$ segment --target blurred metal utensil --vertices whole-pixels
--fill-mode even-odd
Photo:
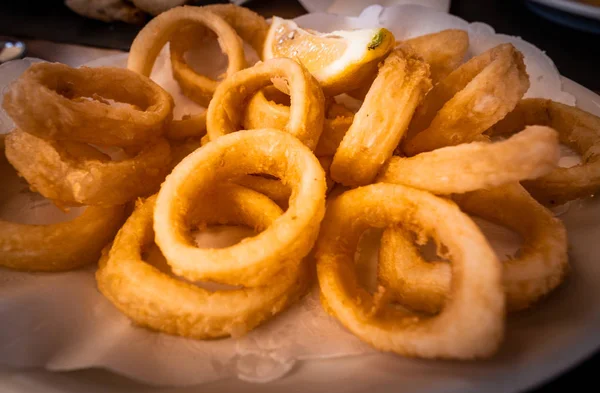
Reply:
[[[12,37],[8,37],[0,36],[0,64],[8,61],[22,58],[25,56],[27,47],[24,42]]]

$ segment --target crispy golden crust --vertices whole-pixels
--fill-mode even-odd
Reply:
[[[297,261],[307,255],[315,241],[324,212],[326,185],[324,171],[312,152],[289,134],[275,130],[253,130],[234,133],[210,142],[181,161],[163,183],[156,202],[155,219],[156,242],[176,274],[191,280],[205,279],[226,284],[252,286],[261,285],[284,267],[283,261]],[[191,244],[187,235],[186,215],[196,203],[194,198],[206,192],[218,182],[236,178],[248,174],[266,174],[281,179],[282,183],[292,189],[289,207],[283,215],[267,229],[258,235],[232,247],[220,249],[200,249]]]
[[[189,98],[200,106],[207,107],[211,100],[217,87],[223,79],[247,66],[245,59],[239,59],[235,69],[231,69],[231,63],[224,75],[220,76],[217,80],[210,77],[196,72],[187,62],[184,54],[194,47],[200,46],[212,37],[208,34],[209,30],[202,25],[197,25],[191,24],[180,28],[174,32],[169,41],[169,50],[173,77],[177,82],[181,90],[182,94]],[[221,48],[229,57],[229,52]],[[236,58],[240,54],[235,54]]]
[[[210,4],[202,8],[213,13],[221,17],[236,30],[237,34],[253,48],[259,57],[262,56],[265,40],[269,27],[267,22],[264,17],[247,8],[242,7],[232,4]]]
[[[505,306],[502,285],[501,266],[493,251],[475,224],[451,202],[421,191],[398,185],[376,184],[347,191],[329,204],[316,248],[317,270],[320,287],[328,309],[348,329],[362,340],[383,351],[389,351],[404,355],[431,358],[447,358],[468,359],[492,356],[503,339]],[[443,310],[437,316],[423,317],[389,306],[386,291],[381,287],[374,296],[358,285],[354,263],[354,256],[360,236],[368,227],[384,227],[400,224],[424,237],[431,236],[438,242],[446,246],[452,262],[452,293]]]
[[[507,227],[519,233],[525,240],[519,255],[504,262],[503,279],[508,311],[518,311],[530,307],[561,284],[569,270],[566,229],[560,220],[553,217],[552,213],[536,202],[520,185],[514,183],[504,186],[455,196],[456,203],[466,212]],[[379,273],[381,281],[386,287],[392,298],[412,309],[433,313],[441,309],[450,296],[450,265],[445,262],[425,262],[412,243],[408,241],[402,229],[390,228],[384,232],[381,243]]]
[[[54,272],[71,270],[97,262],[103,247],[110,242],[120,227],[125,217],[125,210],[123,206],[115,206],[105,207],[89,206],[80,216],[69,222],[47,225],[27,225],[0,220],[0,251],[2,255],[0,266],[18,270],[48,272]]]
[[[72,141],[104,145],[127,146],[137,145],[160,138],[172,117],[173,101],[170,95],[158,85],[149,79],[125,69],[106,67],[90,68],[86,67],[74,68],[59,63],[36,63],[29,67],[10,87],[4,98],[3,107],[19,128],[41,138]],[[101,101],[105,99],[111,99],[121,103],[131,104],[124,106],[114,106]]]
[[[332,177],[336,182],[349,186],[359,186],[372,183],[381,167],[392,155],[404,134],[416,108],[430,88],[429,67],[422,61],[403,49],[396,49],[385,60],[361,107],[355,116],[353,122],[336,151],[331,168]]]
[[[184,94],[202,106],[208,106],[218,82],[210,80],[197,74],[187,63],[184,56],[187,51],[204,43],[209,38],[206,26],[199,24],[183,27],[170,38],[170,52],[173,75],[175,79],[179,84]],[[266,20],[261,16],[248,9],[231,4],[217,4],[201,7],[201,9],[217,15],[230,25],[242,39],[251,45],[259,56],[262,54],[263,46],[268,28]]]
[[[45,225],[29,225],[0,220],[0,266],[18,270],[29,271],[54,272],[72,270],[89,264],[97,262],[103,247],[110,242],[126,218],[124,206],[99,207],[90,206],[79,216],[68,222]],[[2,147],[0,157],[0,165],[9,165],[4,156]],[[0,146],[5,139],[3,134],[0,138]]]
[[[106,206],[123,204],[141,196],[147,196],[157,191],[168,172],[171,158],[169,143],[162,138],[151,144],[144,147],[133,157],[119,161],[112,161],[106,156],[88,145],[71,142],[63,142],[41,139],[15,128],[6,138],[6,156],[9,161],[34,189],[45,197],[64,205],[99,205]]]
[[[110,242],[120,227],[125,217],[125,210],[123,206],[98,207],[90,206],[79,216],[72,221],[47,225],[27,225],[0,220],[0,251],[2,255],[0,266],[26,271],[54,272],[72,270],[93,263],[97,262],[103,247]]]
[[[246,175],[234,180],[235,183],[259,192],[265,195],[278,204],[282,209],[287,210],[292,188],[284,184],[278,179],[269,178],[258,175]],[[332,161],[332,157],[326,157],[318,157],[319,162],[325,172],[327,192],[330,192],[333,188],[335,184],[330,176],[330,166]]]
[[[273,128],[277,129],[284,130],[289,120],[289,96],[279,98],[278,96],[284,95],[272,85],[255,93],[249,101],[246,107],[242,123],[245,129]],[[326,117],[323,126],[323,130],[314,153],[318,156],[333,156],[348,129],[352,123],[355,114],[342,105],[334,102],[327,106],[326,113]]]
[[[502,44],[473,58],[454,71],[430,91],[412,119],[407,137],[402,146],[405,153],[409,156],[447,146],[470,142],[512,111],[529,87],[529,80],[523,60],[523,55],[510,44]]]
[[[542,177],[523,182],[526,189],[539,201],[545,205],[559,205],[574,199],[588,197],[600,190],[600,118],[575,107],[544,99],[523,99],[514,110],[487,132],[491,135],[510,135],[527,125],[536,124],[545,125],[553,128],[557,131],[560,142],[575,150],[582,158],[581,164],[568,168],[556,168],[551,172]]]
[[[552,172],[557,166],[560,155],[560,149],[557,132],[549,127],[530,126],[506,140],[494,143],[486,142],[475,142],[454,146],[445,147],[411,157],[392,157],[386,164],[377,178],[378,182],[401,184],[443,195],[467,192],[540,177]]]
[[[464,31],[455,29],[450,29],[434,33],[416,37],[400,42],[400,46],[405,48],[409,47],[414,51],[415,55],[423,59],[430,67],[430,75],[433,86],[441,81],[454,70],[463,62],[469,46],[468,34]],[[348,94],[357,99],[364,100],[376,76],[376,71],[374,71],[371,78],[366,81],[357,89],[348,92]]]
[[[251,189],[265,195],[275,202],[280,207],[285,210],[287,209],[292,190],[278,179],[269,178],[258,175],[244,175],[239,178],[234,180],[234,183]]]
[[[192,32],[199,32],[192,26],[200,26],[212,30],[219,38],[219,44],[228,57],[228,67],[225,75],[229,76],[246,67],[242,43],[235,30],[222,18],[200,7],[184,6],[170,9],[156,17],[145,26],[138,34],[132,44],[129,55],[127,67],[131,70],[149,77],[158,54],[165,44],[178,34],[183,34],[191,26]],[[186,95],[193,99],[201,105],[207,106],[219,82],[193,71],[185,62],[182,54],[181,67],[177,68],[175,78]],[[200,32],[206,32],[206,29],[201,29]],[[195,39],[201,40],[201,36]],[[190,38],[186,33],[185,37]]]
[[[108,254],[104,255],[96,275],[99,290],[120,310],[139,325],[170,334],[199,339],[203,339],[242,335],[281,312],[305,293],[310,282],[307,265],[298,261],[288,263],[286,271],[259,287],[210,291],[170,276],[144,261],[143,255],[153,244],[154,237],[153,224],[153,212],[156,198],[152,197],[143,203],[139,203],[135,211],[119,232]],[[246,225],[260,230],[272,224],[282,214],[281,210],[265,196],[239,186],[228,185],[224,188],[214,187],[215,194],[203,196],[204,211],[193,212],[206,224],[231,224]],[[211,206],[221,206],[213,210]]]
[[[173,120],[169,125],[166,131],[165,136],[170,140],[180,141],[192,137],[196,137],[200,138],[206,134],[206,111],[199,114],[186,116],[179,120]]]
[[[469,45],[469,38],[466,31],[455,29],[447,29],[439,32],[416,37],[403,41],[402,44],[410,46],[416,53],[419,56],[430,65],[431,77],[433,85],[441,81],[453,71],[461,65],[466,55]]]
[[[169,172],[182,160],[194,151],[201,147],[201,143],[200,138],[194,137],[189,138],[180,140],[170,140],[169,142],[171,149],[171,160]]]
[[[285,131],[298,138],[313,151],[316,146],[323,130],[325,97],[318,83],[310,73],[300,64],[291,59],[285,58],[276,58],[258,64],[250,68],[238,72],[221,83],[218,88],[208,108],[207,122],[208,136],[212,142],[222,136],[236,131],[241,127],[244,113],[244,105],[249,98],[261,89],[272,84],[272,78],[279,78],[288,83],[291,103],[289,119],[285,127]]]

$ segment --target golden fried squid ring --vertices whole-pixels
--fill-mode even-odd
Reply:
[[[208,28],[218,36],[221,48],[228,57],[228,65],[226,77],[246,67],[242,42],[234,29],[222,18],[200,7],[186,6],[173,8],[159,15],[150,21],[138,34],[132,44],[129,54],[127,68],[146,76],[150,75],[156,59],[164,45],[179,34],[183,35],[182,39],[198,41],[203,37],[191,38],[189,33],[199,31],[194,28],[186,34],[186,30],[195,25]],[[180,66],[174,74],[184,94],[203,106],[207,106],[219,82],[198,74],[188,66],[182,56]]]
[[[355,116],[353,122],[336,151],[331,168],[331,174],[334,181],[349,186],[359,186],[371,183],[384,163],[390,158],[405,132],[417,106],[431,86],[428,65],[403,49],[395,49],[384,61],[361,107]]]
[[[267,196],[278,204],[281,208],[285,210],[287,209],[292,190],[291,187],[285,185],[278,179],[267,178],[259,175],[245,175],[240,178],[235,180],[235,183],[256,191]],[[332,157],[317,157],[325,173],[326,178],[327,192],[330,192],[335,184],[331,178],[329,169],[332,161]]]
[[[156,198],[152,197],[138,205],[117,236],[108,255],[104,256],[96,275],[99,290],[121,311],[138,324],[162,332],[198,339],[216,338],[230,335],[239,336],[271,318],[299,299],[305,292],[310,281],[306,264],[289,265],[287,271],[258,287],[211,291],[176,279],[144,261],[144,254],[154,243],[153,214]],[[226,188],[215,188],[218,192],[204,196],[201,205],[203,220],[209,219],[208,224],[230,223],[249,226],[261,231],[274,223],[283,212],[265,196],[242,187],[230,185]]]
[[[469,38],[466,31],[455,29],[449,29],[434,33],[416,37],[403,41],[403,44],[409,46],[430,65],[431,78],[433,85],[441,81],[462,64],[469,46]]]
[[[233,285],[255,286],[261,284],[281,271],[286,266],[281,261],[297,261],[307,255],[314,243],[324,214],[326,185],[324,172],[316,157],[297,139],[283,131],[267,130],[242,131],[224,136],[195,151],[180,162],[166,179],[158,193],[154,221],[157,243],[175,273],[191,280],[208,280]],[[205,194],[217,181],[228,181],[248,174],[267,174],[280,179],[284,185],[292,189],[288,210],[266,230],[242,243],[224,249],[199,249],[189,239],[185,214],[194,207],[196,197]]]
[[[259,63],[254,66],[238,72],[221,83],[218,88],[208,108],[207,123],[208,136],[211,142],[222,136],[239,130],[242,124],[244,112],[243,108],[246,101],[262,88],[271,84],[274,77],[286,82],[289,88],[291,104],[289,118],[284,130],[296,137],[312,150],[314,150],[321,135],[324,121],[324,109],[325,99],[322,91],[317,81],[300,63],[288,58],[276,58]]]
[[[473,191],[479,189],[493,187],[528,179],[534,179],[552,172],[557,166],[560,156],[560,149],[557,132],[549,127],[537,126],[530,126],[508,139],[497,143],[481,142],[473,142],[455,146],[450,146],[419,154],[409,158],[394,156],[388,161],[377,178],[378,182],[401,184],[443,195]]]
[[[524,243],[519,255],[504,262],[504,285],[508,311],[515,311],[526,309],[555,289],[564,279],[569,270],[566,229],[559,219],[533,199],[522,186],[517,183],[504,186],[455,196],[456,201],[463,211],[507,227],[519,233],[523,237]],[[379,265],[379,278],[391,295],[403,305],[420,311],[433,312],[440,310],[452,295],[450,293],[450,264],[443,262],[427,262],[423,260],[415,246],[406,239],[406,234],[403,229],[389,228],[384,231],[381,243]]]
[[[327,309],[348,329],[362,340],[382,351],[390,351],[404,355],[428,358],[446,358],[469,359],[490,356],[496,351],[503,338],[505,307],[500,263],[483,235],[473,221],[453,203],[426,192],[392,184],[376,184],[350,190],[333,200],[328,207],[316,248],[317,272],[323,301]],[[387,305],[385,288],[381,287],[375,296],[359,286],[354,264],[354,257],[361,234],[370,227],[386,227],[400,224],[424,237],[433,237],[437,242],[446,246],[452,262],[452,293],[441,312],[435,316],[421,316]]]
[[[29,225],[0,220],[0,266],[18,270],[29,271],[51,272],[71,270],[88,264],[97,262],[103,247],[110,242],[119,229],[125,218],[125,211],[124,206],[97,207],[90,206],[79,216],[71,221],[46,225]],[[8,165],[3,155],[0,153],[0,165]],[[0,138],[0,146],[3,142],[4,138]]]
[[[142,148],[138,154],[131,158],[120,161],[111,161],[110,157],[85,144],[65,141],[55,141],[38,138],[19,129],[15,129],[6,138],[6,157],[19,173],[26,179],[30,186],[45,197],[64,205],[101,205],[106,206],[123,204],[137,197],[149,195],[157,191],[168,172],[171,159],[169,143],[163,138]]]
[[[289,96],[283,93],[273,86],[269,86],[254,94],[248,103],[246,107],[242,123],[244,128],[249,129],[268,128],[272,128],[284,130],[289,120],[290,109],[289,104]],[[348,129],[353,122],[354,113],[342,105],[335,102],[326,107],[326,115],[321,136],[315,150],[316,156],[333,156]]]
[[[522,100],[515,109],[488,131],[489,135],[510,135],[526,125],[535,124],[546,125],[557,130],[560,142],[575,150],[582,158],[581,164],[568,168],[557,168],[550,173],[537,179],[522,182],[526,189],[539,201],[545,205],[559,205],[571,200],[590,196],[600,189],[600,118],[578,108],[545,99],[534,98]]]
[[[103,247],[110,242],[119,229],[125,218],[125,213],[123,205],[117,205],[106,207],[90,206],[79,216],[71,221],[46,225],[31,225],[16,223],[0,220],[0,251],[3,255],[0,259],[0,266],[18,270],[29,271],[52,272],[72,270],[88,264],[97,262]]]
[[[229,56],[227,75],[230,75],[245,67],[245,63],[242,45],[236,32],[224,19],[200,7],[186,6],[173,8],[152,19],[138,34],[132,43],[128,59],[127,68],[143,75],[150,76],[155,60],[163,47],[181,27],[197,24],[208,28],[220,38],[219,42],[223,51]]]
[[[473,58],[454,71],[430,91],[416,112],[411,122],[407,138],[402,146],[406,155],[413,155],[449,145],[455,145],[471,141],[505,116],[513,109],[529,88],[529,80],[523,60],[523,55],[510,44],[502,44]]]
[[[178,82],[184,94],[202,106],[208,106],[218,82],[197,74],[187,63],[184,56],[187,51],[200,44],[207,38],[206,29],[203,25],[190,25],[183,28],[173,35],[170,40],[170,53],[174,79]],[[269,26],[263,17],[248,9],[231,4],[218,4],[201,7],[201,9],[217,15],[225,20],[237,33],[241,38],[252,46],[258,55],[262,55],[263,46]]]
[[[125,69],[106,67],[90,68],[86,67],[74,68],[58,63],[37,63],[30,66],[12,85],[4,97],[3,107],[18,127],[33,135],[46,139],[65,140],[115,146],[127,146],[138,145],[155,139],[161,136],[172,117],[173,101],[170,95],[158,85],[149,79]],[[131,105],[114,106],[107,103],[107,99]]]

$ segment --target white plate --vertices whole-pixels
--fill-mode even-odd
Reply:
[[[395,392],[402,388],[402,393],[469,392],[518,392],[540,383],[566,370],[593,353],[600,345],[600,281],[599,251],[596,244],[600,236],[600,200],[592,199],[573,209],[564,217],[569,233],[571,249],[570,256],[574,271],[565,284],[546,301],[531,311],[510,318],[506,344],[498,355],[490,360],[471,363],[411,360],[397,356],[382,354],[331,360],[308,361],[300,363],[293,372],[282,379],[268,384],[252,384],[233,379],[196,387],[174,389],[160,389],[161,393],[221,392],[226,391],[269,392],[281,391],[292,392],[318,391],[329,392]],[[2,370],[0,374],[0,391],[16,393],[85,392],[139,393],[156,392],[155,388],[146,387],[101,370],[90,370],[62,373],[53,373],[45,371],[26,371]],[[579,107],[600,116],[600,96],[563,77],[564,89],[576,97]]]
[[[575,1],[567,0],[530,0],[530,1],[563,11],[582,16],[586,17],[600,21],[600,6],[596,6]]]

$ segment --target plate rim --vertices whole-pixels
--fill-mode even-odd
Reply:
[[[530,1],[563,11],[582,16],[598,20],[600,20],[600,7],[578,2],[565,0],[528,0]]]

